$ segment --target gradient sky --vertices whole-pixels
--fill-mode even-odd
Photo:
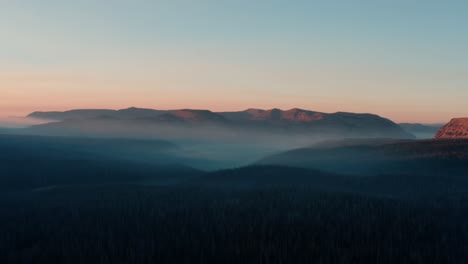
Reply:
[[[118,0],[110,1],[82,0],[20,0],[16,1],[0,0],[0,116],[26,114],[34,110],[63,110],[75,108],[125,108],[131,106],[158,108],[202,108],[216,110],[241,110],[249,107],[286,109],[296,107],[327,112],[343,111],[376,113],[400,122],[446,122],[452,117],[468,116],[468,1],[398,0],[344,0],[340,1],[286,0],[185,0]]]

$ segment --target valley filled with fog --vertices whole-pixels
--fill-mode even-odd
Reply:
[[[102,263],[214,263],[221,260],[225,263],[302,263],[317,259],[325,263],[349,263],[358,258],[364,263],[403,263],[411,253],[412,263],[451,262],[468,258],[464,246],[468,240],[468,151],[468,140],[461,138],[418,139],[412,132],[430,133],[436,127],[419,125],[400,125],[376,115],[344,113],[327,114],[304,110],[248,110],[239,112],[217,113],[205,110],[156,110],[131,108],[120,110],[82,110],[66,112],[33,113],[22,120],[8,121],[0,131],[0,231],[0,259],[6,263],[24,261],[81,263],[91,261],[95,255],[104,256]],[[449,122],[438,134],[462,134],[456,120],[453,130]]]

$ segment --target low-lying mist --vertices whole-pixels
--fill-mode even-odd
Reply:
[[[212,139],[206,135],[202,138],[185,138],[174,133],[151,135],[144,137],[126,134],[101,134],[59,133],[61,134],[41,132],[38,136],[25,128],[14,128],[4,129],[0,134],[6,134],[2,140],[13,144],[9,146],[15,147],[26,153],[31,151],[35,152],[58,153],[62,151],[67,153],[64,157],[68,157],[71,152],[76,159],[86,159],[96,156],[100,158],[135,161],[150,164],[173,163],[183,164],[200,170],[214,170],[244,166],[252,164],[264,157],[299,147],[312,145],[325,139],[317,136],[313,137],[281,135],[251,134],[245,134],[241,136],[219,137],[224,132],[218,131],[218,137],[211,126]],[[7,135],[16,135],[14,142]],[[24,149],[25,145],[29,147]]]
[[[330,139],[343,139],[337,134],[312,133],[305,131],[291,131],[287,128],[280,130],[271,131],[266,127],[248,128],[224,126],[210,123],[193,125],[189,124],[154,124],[150,122],[141,122],[133,120],[122,120],[118,122],[114,120],[100,120],[73,120],[73,122],[54,122],[23,129],[10,130],[10,133],[26,135],[38,135],[52,137],[88,138],[103,139],[117,139],[126,140],[131,145],[131,140],[164,140],[177,145],[177,149],[172,150],[171,155],[175,156],[183,163],[194,168],[206,170],[212,170],[244,166],[251,164],[266,156],[296,148],[308,146]],[[141,153],[137,157],[133,154],[133,159],[141,159],[147,161],[158,158],[151,156],[151,152],[146,149],[140,149]],[[132,153],[137,149],[132,146]]]
[[[0,133],[27,135],[35,135],[64,138],[76,138],[81,142],[86,139],[117,139],[113,141],[106,141],[105,148],[99,150],[99,155],[112,156],[118,155],[118,158],[149,163],[160,163],[165,159],[203,170],[215,170],[250,165],[267,156],[298,148],[308,147],[323,141],[338,140],[349,138],[413,138],[411,134],[404,131],[397,125],[388,120],[373,115],[337,114],[333,118],[309,122],[297,120],[271,118],[263,120],[237,118],[240,113],[243,118],[246,112],[234,113],[236,118],[225,114],[213,113],[209,111],[187,110],[176,111],[171,114],[154,114],[155,110],[127,109],[125,115],[117,111],[120,115],[102,113],[98,114],[90,110],[93,116],[83,115],[82,111],[78,111],[72,116],[63,116],[54,121],[32,118],[9,118],[10,127],[16,127]],[[167,141],[178,147],[169,150],[163,158],[151,150],[152,144],[140,145],[141,140],[146,142],[155,141]],[[95,154],[95,150],[88,150],[91,154]],[[115,144],[120,146],[116,152]],[[44,117],[53,117],[46,113]],[[87,146],[79,146],[80,150]],[[70,148],[79,147],[67,145]]]
[[[50,122],[50,120],[41,119],[25,117],[9,116],[0,116],[0,128],[25,128],[30,126],[35,125],[45,124]]]

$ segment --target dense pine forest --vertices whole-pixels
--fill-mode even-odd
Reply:
[[[197,170],[173,161],[181,161],[174,153],[173,146],[160,142],[149,148],[155,150],[157,162],[149,162],[145,151],[148,147],[146,142],[20,137],[0,137],[0,146],[5,151],[0,154],[0,263],[352,263],[464,263],[468,261],[468,191],[467,164],[459,156],[460,148],[455,148],[436,163],[433,159],[416,159],[418,166],[407,166],[407,160],[397,163],[391,161],[391,168],[401,167],[401,174],[387,173],[371,175],[339,174],[308,168],[309,163],[304,163],[302,168],[279,165],[258,165],[215,171]],[[134,155],[127,157],[125,153],[140,153],[144,158],[140,160]],[[444,166],[454,163],[458,165],[444,173]],[[425,166],[435,168],[433,173],[418,169]]]
[[[468,257],[466,247],[468,240],[468,200],[461,198],[442,204],[438,202],[410,202],[392,199],[370,197],[341,193],[323,193],[305,188],[291,189],[271,189],[240,191],[216,191],[208,189],[154,187],[133,185],[100,185],[43,189],[27,194],[5,194],[1,195],[0,252],[2,263],[227,263],[455,263]]]

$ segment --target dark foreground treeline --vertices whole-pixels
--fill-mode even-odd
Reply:
[[[325,151],[310,150],[289,152],[285,157],[287,164],[255,166],[206,173],[183,164],[186,159],[174,154],[175,146],[166,142],[36,137],[6,137],[0,137],[0,263],[275,263],[468,263],[468,175],[467,142],[454,141],[435,148],[439,142],[408,143],[384,148],[386,158],[390,152],[398,159],[377,159],[380,152],[360,147],[358,152],[347,147],[332,151],[328,159]],[[343,174],[314,166],[326,162],[334,168],[339,167]],[[366,170],[375,159],[370,173],[348,173],[355,167],[354,172]],[[301,161],[293,165],[289,161]]]
[[[422,203],[341,193],[324,193],[309,188],[240,190],[222,191],[201,188],[141,186],[125,184],[65,187],[59,187],[30,192],[2,194],[0,201],[0,263],[7,263],[466,263],[468,259],[468,200],[462,197],[443,206],[439,203]]]

